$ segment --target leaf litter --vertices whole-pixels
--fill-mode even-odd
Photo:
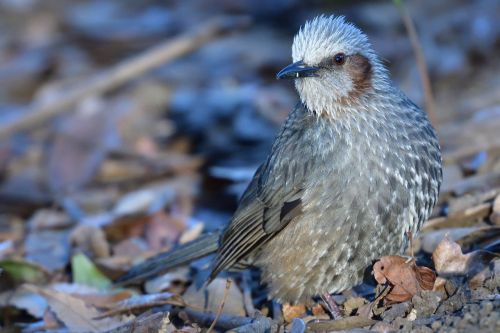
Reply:
[[[444,181],[436,208],[415,241],[415,259],[395,254],[378,259],[362,285],[335,297],[346,317],[333,323],[319,300],[311,300],[311,304],[282,305],[267,300],[265,286],[260,286],[256,270],[230,274],[232,284],[227,290],[224,276],[205,287],[210,258],[204,258],[124,289],[111,283],[137,263],[223,226],[234,211],[239,195],[268,150],[278,126],[296,102],[295,91],[273,81],[276,70],[289,61],[290,37],[306,16],[332,10],[321,5],[298,6],[296,1],[283,1],[273,4],[276,10],[244,1],[236,7],[222,2],[212,10],[225,14],[239,12],[258,17],[251,29],[215,41],[209,38],[204,46],[192,36],[186,39],[195,51],[167,65],[158,62],[153,72],[137,71],[136,60],[152,46],[169,47],[163,40],[202,25],[211,14],[194,1],[159,5],[93,1],[81,6],[64,0],[57,11],[44,2],[34,6],[6,1],[0,17],[5,18],[5,43],[0,43],[0,80],[3,88],[0,124],[21,120],[27,130],[0,142],[0,329],[118,332],[198,332],[215,324],[214,330],[243,332],[264,331],[274,332],[368,328],[372,330],[499,332],[499,242],[500,192],[498,80],[494,62],[470,61],[483,58],[495,59],[500,34],[494,29],[498,4],[485,0],[459,4],[446,0],[441,5],[449,15],[426,10],[427,0],[413,6],[415,22],[431,22],[418,28],[430,38],[421,39],[433,74],[433,86],[439,98],[439,135],[443,149]],[[357,4],[356,13],[377,42],[377,50],[396,66],[390,69],[411,97],[422,95],[407,68],[413,68],[413,57],[402,47],[407,40],[398,15],[386,15],[381,26],[377,12],[387,9],[384,4]],[[123,68],[136,72],[127,81],[114,81],[122,59],[130,59]],[[292,10],[296,15],[283,25],[274,24]],[[442,53],[452,60],[442,66]],[[107,19],[91,19],[102,12]],[[42,120],[30,124],[35,113]],[[478,18],[458,22],[457,17]],[[60,116],[44,118],[52,112]]]

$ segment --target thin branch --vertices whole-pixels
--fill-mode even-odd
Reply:
[[[402,0],[394,0],[394,2],[399,9],[413,49],[415,56],[425,98],[425,104],[427,113],[432,124],[437,128],[438,122],[433,92],[427,64],[415,27],[414,23],[409,13],[407,8]]]
[[[56,98],[52,98],[50,102],[40,103],[34,103],[29,113],[20,119],[0,128],[0,139],[4,139],[18,132],[27,130],[40,125],[51,118],[58,115],[72,110],[72,106],[89,96],[96,94],[102,94],[112,90],[147,72],[193,51],[213,40],[230,32],[248,25],[249,21],[247,17],[220,17],[203,24],[189,32],[159,45],[117,65],[86,80],[70,91],[63,92]]]
[[[216,316],[212,323],[207,331],[207,333],[211,333],[220,317],[222,313],[225,303],[227,299],[232,282],[230,279],[227,279],[226,281],[226,285],[224,293],[223,298],[216,314]]]
[[[182,319],[197,323],[200,327],[209,327],[214,320],[215,320],[216,314],[209,312],[202,312],[194,310],[189,308],[184,308],[174,307],[169,309],[170,313],[175,316],[176,315]],[[245,317],[229,315],[222,314],[219,318],[217,322],[215,327],[225,331],[238,327],[250,324],[255,320],[249,317]]]

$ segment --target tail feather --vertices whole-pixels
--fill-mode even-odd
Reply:
[[[205,234],[194,240],[185,244],[181,245],[174,249],[165,253],[161,253],[133,267],[125,274],[119,278],[116,282],[119,285],[135,284],[140,283],[149,278],[167,271],[171,269],[188,263],[192,261],[210,254],[216,252],[219,246],[219,240],[221,232],[212,232],[214,233]]]

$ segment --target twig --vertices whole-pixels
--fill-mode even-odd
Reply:
[[[342,313],[339,307],[333,298],[330,293],[325,293],[320,295],[328,311],[329,311],[335,321],[341,318],[342,318]]]
[[[411,259],[412,259],[416,258],[414,256],[413,238],[413,234],[411,230],[409,230],[408,229],[407,234],[409,241],[410,251],[410,255]]]
[[[165,327],[170,323],[169,316],[168,312],[164,313],[159,312],[151,314],[147,313],[142,315],[120,326],[108,330],[104,333],[131,333],[129,332],[138,333],[161,332],[166,331]]]
[[[57,97],[46,103],[34,103],[27,115],[20,119],[0,128],[0,139],[6,138],[20,131],[27,130],[40,124],[55,116],[72,110],[72,106],[90,95],[105,93],[149,71],[195,50],[214,39],[230,32],[248,25],[249,21],[247,17],[220,17],[199,26],[195,29],[172,40],[167,41],[129,60],[124,61],[111,68],[92,77],[73,89],[62,93]]]
[[[222,313],[225,303],[227,299],[232,282],[230,279],[227,279],[226,282],[226,286],[221,304],[220,304],[214,320],[207,331],[207,333],[211,333],[215,326]]]
[[[399,9],[413,49],[415,56],[420,76],[425,98],[426,111],[432,124],[437,128],[438,124],[434,97],[430,80],[428,68],[422,48],[418,38],[414,23],[405,5],[403,0],[393,0],[396,5]]]
[[[196,323],[202,327],[207,327],[211,325],[215,318],[216,314],[209,312],[204,312],[198,311],[188,308],[181,308],[175,307],[170,310],[172,315],[177,315],[183,319],[191,321]],[[252,323],[254,319],[247,317],[235,316],[222,314],[219,318],[215,327],[225,331],[233,329],[237,327],[244,326]]]
[[[249,317],[245,317],[222,314],[216,323],[215,327],[221,331],[242,333],[249,332],[269,332],[274,327],[278,325],[278,322],[268,317],[264,316],[257,311],[256,311],[255,316],[251,318]],[[161,311],[168,311],[173,316],[177,316],[183,320],[196,323],[202,327],[208,327],[215,320],[216,314],[209,312],[202,312],[187,308],[183,308],[167,306]]]

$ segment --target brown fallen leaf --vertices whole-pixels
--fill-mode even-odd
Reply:
[[[110,256],[110,247],[105,234],[102,229],[94,226],[86,225],[78,225],[72,232],[70,236],[70,240],[72,245],[80,249],[91,257],[94,258],[105,258]]]
[[[283,317],[286,322],[291,322],[294,318],[298,318],[303,316],[305,314],[306,310],[305,305],[303,304],[299,304],[293,305],[289,303],[285,303],[284,305],[283,303]]]
[[[30,291],[35,292],[41,295],[46,299],[50,309],[54,312],[58,319],[63,322],[70,332],[78,333],[82,332],[104,332],[122,325],[131,320],[134,316],[124,316],[112,318],[107,318],[99,320],[94,318],[100,314],[94,307],[86,305],[82,300],[65,293],[48,288],[43,288],[32,285],[26,285],[23,287]]]
[[[496,225],[500,225],[500,195],[498,195],[495,199],[493,203],[493,208],[490,217],[491,222]]]
[[[149,280],[144,283],[144,288],[147,294],[153,294],[161,292],[166,291],[172,292],[180,294],[184,292],[189,281],[190,281],[189,276],[190,271],[189,267],[183,266],[185,267],[179,267],[168,272],[162,275],[156,277]]]
[[[443,285],[443,281],[452,276],[465,276],[468,280],[469,286],[474,289],[482,285],[482,284],[489,274],[487,274],[488,266],[491,260],[500,257],[498,254],[482,250],[478,250],[467,254],[463,254],[460,245],[453,241],[445,237],[437,246],[432,255],[436,271],[441,278],[439,281],[439,285]]]
[[[165,213],[164,211],[157,211],[159,212],[153,213],[145,228],[145,238],[151,249],[157,251],[167,249],[172,247],[181,234],[186,228],[186,219],[180,216]]]
[[[384,297],[384,302],[389,303],[394,303],[403,302],[409,300],[421,290],[432,290],[436,276],[432,270],[426,267],[416,265],[414,261],[400,256],[384,256],[374,264],[373,269],[375,279],[380,284],[384,284],[388,283],[393,286],[389,293]]]
[[[113,280],[124,274],[132,265],[133,261],[133,257],[115,256],[105,258],[96,258],[95,262],[100,271]]]
[[[116,303],[132,297],[132,292],[125,290],[117,292],[111,293],[93,293],[85,294],[75,293],[71,293],[71,295],[84,301],[87,305],[91,305],[99,308],[99,307],[103,308],[112,304],[116,304]]]
[[[38,209],[35,213],[30,219],[28,223],[33,230],[56,229],[61,229],[69,227],[74,223],[69,217],[66,213],[58,211],[54,209]]]

